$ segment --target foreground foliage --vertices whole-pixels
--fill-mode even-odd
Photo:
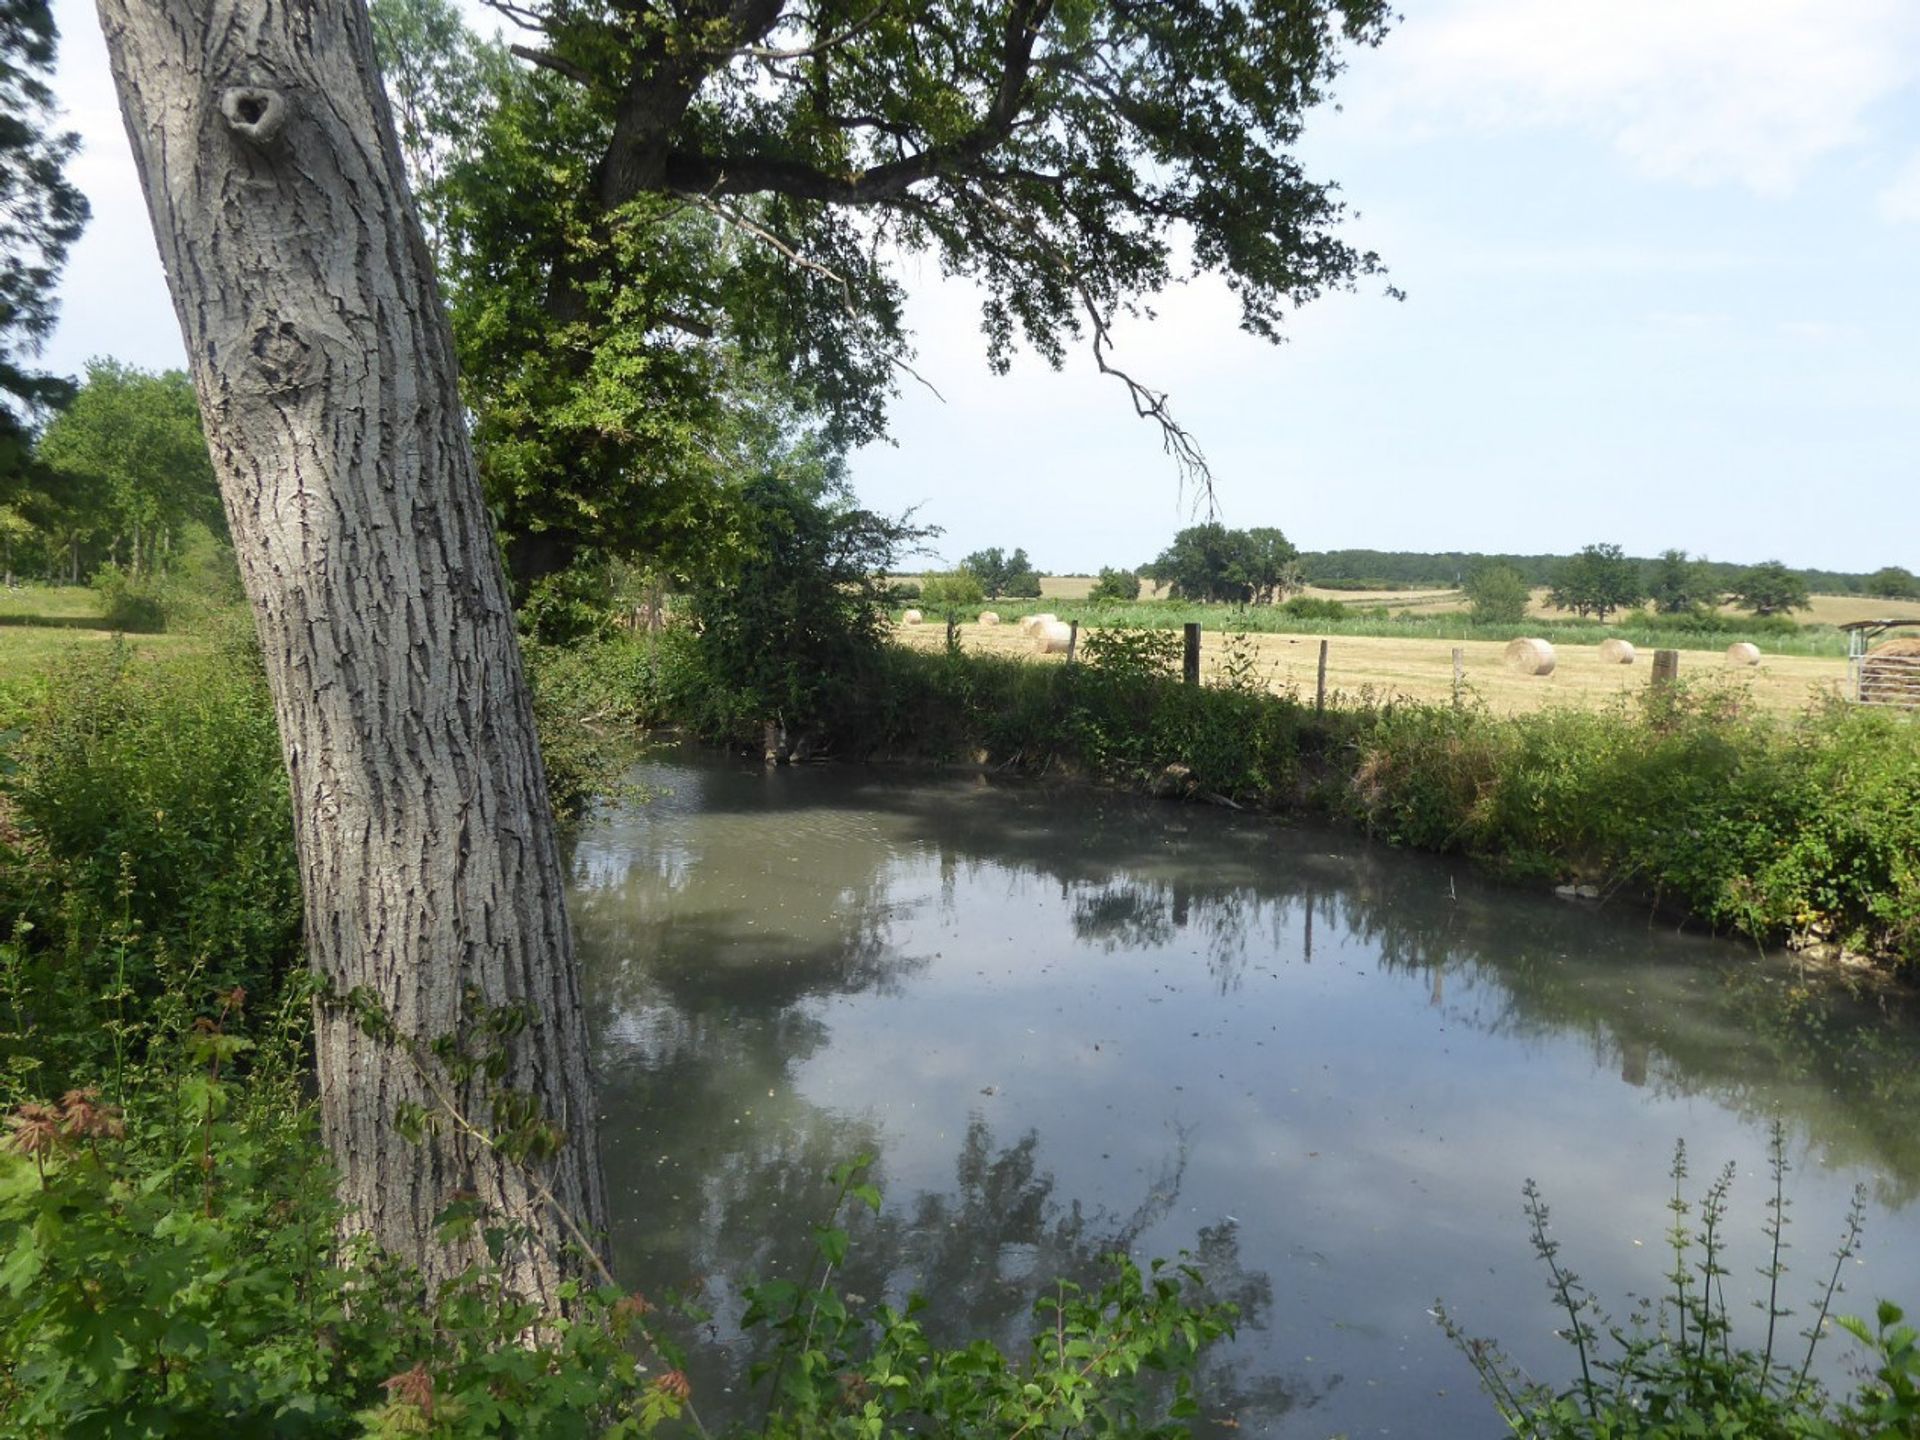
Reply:
[[[1611,1316],[1562,1260],[1545,1199],[1530,1180],[1524,1190],[1531,1246],[1546,1271],[1551,1299],[1566,1321],[1555,1333],[1571,1348],[1577,1369],[1573,1381],[1560,1389],[1528,1377],[1496,1343],[1470,1336],[1442,1305],[1434,1311],[1443,1329],[1468,1358],[1511,1433],[1526,1440],[1672,1440],[1695,1436],[1755,1437],[1759,1440],[1849,1440],[1920,1435],[1920,1339],[1896,1305],[1880,1303],[1874,1324],[1832,1313],[1845,1267],[1859,1249],[1865,1192],[1857,1188],[1828,1272],[1814,1290],[1804,1324],[1788,1330],[1796,1314],[1783,1293],[1788,1210],[1784,1130],[1776,1122],[1770,1148],[1771,1188],[1762,1229],[1768,1252],[1756,1272],[1765,1285],[1752,1343],[1741,1340],[1727,1298],[1729,1244],[1725,1229],[1735,1167],[1725,1166],[1697,1203],[1686,1199],[1687,1151],[1678,1144],[1672,1166],[1666,1287],[1658,1297],[1638,1300],[1624,1321]],[[1814,1359],[1833,1322],[1852,1336],[1870,1357],[1871,1370],[1851,1398],[1836,1401],[1813,1374]]]
[[[311,1018],[317,997],[298,955],[299,912],[285,784],[263,684],[249,648],[240,645],[157,666],[114,649],[0,695],[0,899],[8,927],[0,947],[0,1435],[31,1437],[184,1436],[704,1436],[677,1342],[701,1317],[628,1291],[584,1254],[562,1318],[536,1313],[501,1283],[532,1225],[457,1202],[440,1215],[444,1240],[479,1236],[486,1258],[433,1288],[362,1242],[341,1245],[341,1214],[311,1101]],[[949,1349],[927,1339],[918,1298],[896,1308],[846,1297],[834,1286],[850,1240],[833,1213],[815,1229],[816,1273],[754,1290],[748,1321],[775,1334],[763,1434],[785,1437],[883,1434],[1139,1436],[1184,1433],[1192,1365],[1203,1347],[1229,1331],[1232,1313],[1197,1293],[1192,1272],[1114,1258],[1108,1282],[1085,1294],[1064,1286],[1040,1306],[1028,1352],[1009,1355],[982,1341]],[[543,666],[549,704],[569,715],[613,704],[645,646],[609,644]],[[840,1204],[880,1202],[857,1161],[839,1172]],[[415,1115],[410,1124],[465,1123],[468,1117]]]

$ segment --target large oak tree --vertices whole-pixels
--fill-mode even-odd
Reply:
[[[1111,327],[1184,274],[1212,270],[1228,279],[1249,332],[1277,340],[1287,310],[1379,268],[1341,237],[1344,209],[1332,185],[1311,179],[1293,153],[1308,111],[1325,97],[1349,45],[1377,42],[1388,20],[1380,0],[935,0],[488,0],[523,29],[514,51],[533,71],[505,90],[468,164],[447,167],[447,267],[489,483],[522,582],[563,567],[582,546],[647,547],[659,538],[643,521],[700,493],[706,407],[728,404],[728,364],[774,367],[848,445],[881,435],[889,392],[909,374],[900,261],[915,255],[980,287],[987,359],[1002,369],[1023,342],[1055,365],[1084,342],[1189,473],[1205,475],[1199,448],[1146,377],[1121,372]],[[386,0],[395,12],[433,8],[433,0]]]

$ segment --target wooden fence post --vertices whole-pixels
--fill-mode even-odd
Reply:
[[[1325,704],[1327,667],[1329,642],[1324,637],[1320,642],[1319,648],[1315,704],[1316,714],[1323,713]]]
[[[1651,682],[1654,688],[1666,688],[1676,683],[1679,669],[1679,651],[1672,649],[1659,649],[1655,651]]]
[[[1452,665],[1453,671],[1452,694],[1454,707],[1459,708],[1464,682],[1464,661],[1463,648],[1455,645],[1452,649]]]
[[[1074,663],[1077,647],[1077,640],[1079,623],[1077,620],[1070,622],[1069,641],[1064,662],[1069,665]]]
[[[1189,621],[1184,627],[1183,681],[1186,685],[1198,687],[1200,681],[1200,662],[1201,624]]]

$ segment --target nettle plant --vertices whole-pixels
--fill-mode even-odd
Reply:
[[[1511,1433],[1533,1440],[1596,1440],[1600,1437],[1752,1436],[1836,1440],[1920,1435],[1920,1340],[1897,1306],[1882,1301],[1874,1323],[1832,1313],[1846,1264],[1859,1253],[1864,1214],[1864,1187],[1856,1186],[1828,1272],[1814,1291],[1804,1325],[1788,1329],[1796,1313],[1783,1295],[1788,1208],[1784,1127],[1776,1120],[1768,1143],[1771,1184],[1762,1231],[1768,1250],[1757,1272],[1767,1287],[1754,1304],[1765,1330],[1751,1342],[1740,1339],[1726,1292],[1728,1240],[1724,1231],[1735,1166],[1725,1165],[1696,1204],[1683,1194],[1689,1167],[1684,1142],[1677,1144],[1670,1172],[1669,1266],[1662,1295],[1636,1299],[1625,1321],[1614,1318],[1562,1259],[1543,1194],[1530,1179],[1523,1188],[1531,1247],[1548,1273],[1549,1290],[1566,1323],[1555,1332],[1573,1350],[1577,1373],[1573,1383],[1557,1388],[1526,1376],[1496,1342],[1471,1336],[1441,1304],[1432,1313],[1470,1362]],[[1872,1371],[1852,1398],[1836,1402],[1812,1371],[1831,1322],[1856,1338],[1873,1359]]]

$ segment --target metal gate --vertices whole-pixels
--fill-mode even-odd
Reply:
[[[1920,637],[1909,637],[1911,644],[1898,640],[1876,645],[1890,630],[1910,627],[1920,630],[1920,620],[1867,620],[1850,622],[1841,627],[1849,634],[1848,682],[1850,698],[1857,704],[1920,710]]]

